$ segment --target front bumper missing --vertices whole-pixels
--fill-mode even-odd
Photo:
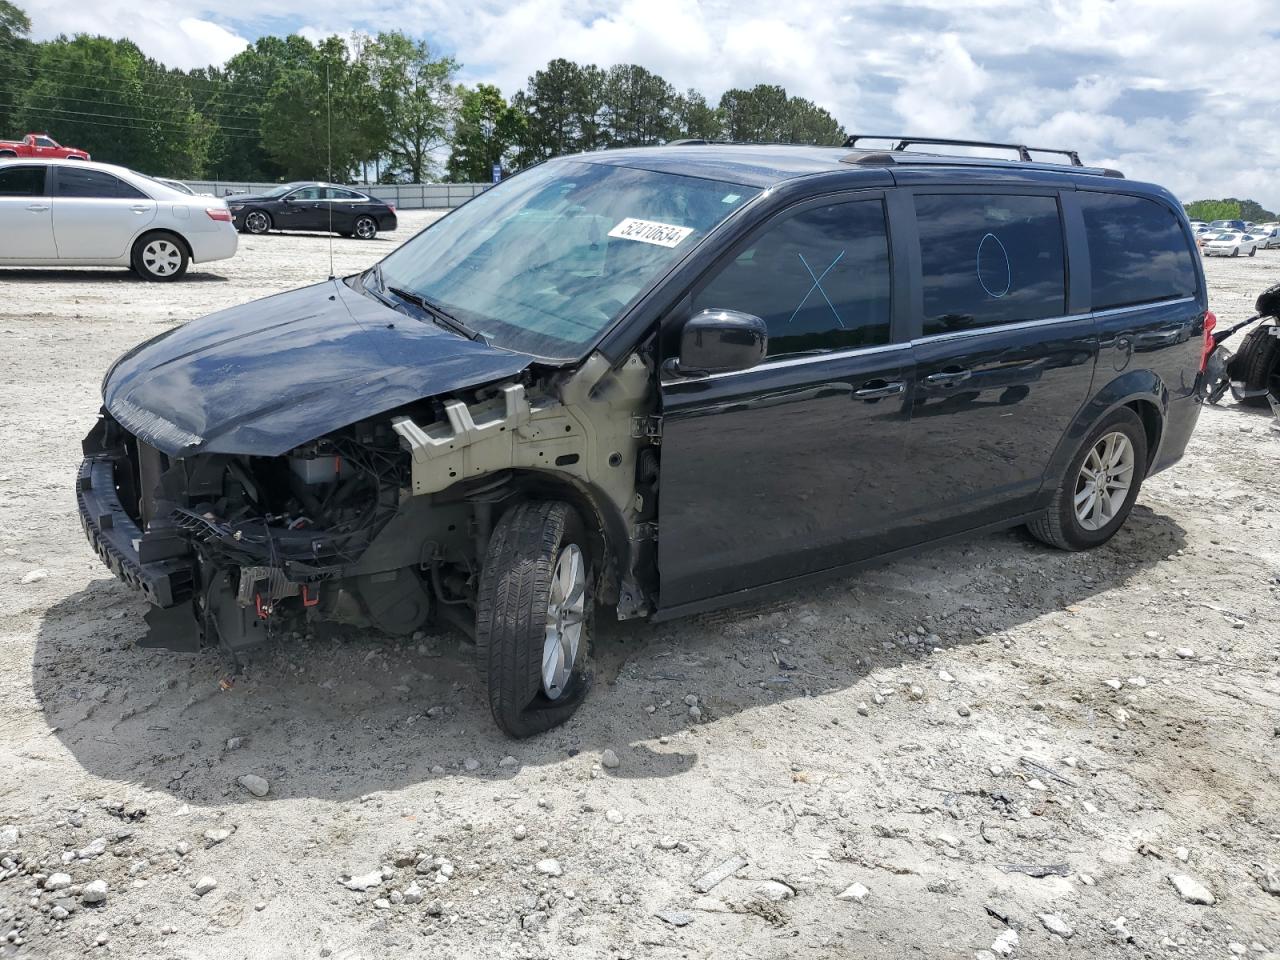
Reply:
[[[76,489],[81,522],[90,545],[108,568],[127,585],[143,593],[152,604],[162,608],[174,607],[191,599],[195,584],[195,569],[190,556],[150,556],[152,552],[173,553],[172,538],[166,538],[163,544],[150,549],[143,532],[125,510],[117,494],[115,479],[116,458],[107,454],[84,458],[79,468]]]

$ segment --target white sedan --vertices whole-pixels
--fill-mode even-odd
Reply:
[[[0,161],[0,266],[129,266],[144,279],[166,281],[182,277],[191,262],[201,263],[229,258],[237,252],[238,235],[224,200],[186,194],[127,168],[93,162],[13,159]]]
[[[1251,257],[1255,255],[1259,245],[1259,238],[1250,235],[1237,232],[1229,232],[1208,235],[1201,246],[1205,256],[1222,256],[1235,257],[1244,253]]]

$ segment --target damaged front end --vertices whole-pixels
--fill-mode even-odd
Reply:
[[[530,497],[571,502],[591,528],[600,600],[614,605],[620,618],[644,616],[653,610],[658,442],[649,411],[651,367],[635,354],[616,369],[597,354],[575,370],[535,372],[406,404],[295,446],[279,455],[203,452],[195,447],[160,449],[154,433],[134,433],[106,407],[85,441],[77,488],[82,522],[91,545],[110,569],[152,601],[142,645],[188,651],[213,644],[233,655],[306,618],[411,635],[435,613],[470,633],[481,565],[494,523],[511,504]]]
[[[397,584],[395,603],[387,603],[388,587],[373,586],[363,599],[359,574],[360,560],[398,510],[409,481],[409,462],[389,424],[358,424],[275,457],[204,454],[172,458],[130,433],[105,410],[86,439],[77,488],[82,522],[91,544],[106,564],[125,582],[141,590],[154,605],[147,617],[150,630],[142,645],[192,651],[208,641],[233,652],[267,637],[276,624],[313,609],[330,619],[373,623],[385,629],[411,630],[427,619],[430,599],[421,582]]]

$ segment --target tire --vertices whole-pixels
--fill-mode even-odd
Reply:
[[[1255,256],[1257,251],[1257,247],[1255,246],[1250,250],[1249,257],[1253,257]]]
[[[190,260],[185,243],[174,234],[165,232],[153,232],[140,237],[134,244],[131,256],[131,267],[141,278],[152,281],[167,282],[179,279],[187,270]]]
[[[1104,417],[1090,432],[1071,459],[1049,506],[1042,516],[1027,524],[1028,530],[1038,540],[1063,550],[1075,551],[1097,547],[1108,541],[1120,528],[1129,514],[1146,474],[1148,463],[1148,449],[1146,433],[1142,420],[1132,409],[1123,406]],[[1129,445],[1131,461],[1127,475],[1129,486],[1119,507],[1090,518],[1100,524],[1095,528],[1087,527],[1078,516],[1075,502],[1078,495],[1088,492],[1089,484],[1081,472],[1094,449],[1115,434],[1123,436]],[[1096,494],[1094,501],[1084,500],[1083,507],[1096,502]]]
[[[582,705],[591,678],[587,667],[594,603],[588,542],[582,522],[571,506],[559,501],[531,501],[512,508],[498,522],[490,539],[479,582],[476,629],[479,672],[486,685],[492,714],[498,726],[509,736],[522,740],[565,722]],[[544,674],[544,648],[553,643],[549,618],[553,595],[553,581],[561,560],[571,564],[573,550],[577,551],[582,581],[579,641],[567,676],[555,691],[549,691]],[[574,604],[560,605],[562,611],[572,608]]]
[[[242,219],[244,232],[254,235],[263,235],[270,231],[273,226],[272,218],[266,211],[252,209],[243,215]]]
[[[17,158],[17,153],[10,150],[0,151],[0,159]]]
[[[1248,392],[1270,390],[1280,396],[1280,337],[1271,332],[1277,328],[1271,325],[1256,327],[1247,335],[1231,361],[1231,369]],[[1236,397],[1240,403],[1251,406],[1268,406],[1266,395]]]
[[[367,216],[360,216],[354,222],[353,226],[355,236],[363,240],[371,240],[376,238],[378,230],[377,222],[373,217]]]
[[[1239,248],[1234,248],[1229,256],[1234,257],[1239,257]]]

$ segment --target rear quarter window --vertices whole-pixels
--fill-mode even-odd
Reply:
[[[1143,197],[1082,191],[1077,194],[1081,204],[1089,249],[1093,309],[1098,310],[1128,306],[1196,295],[1197,283],[1193,252],[1173,211],[1160,202]]]

